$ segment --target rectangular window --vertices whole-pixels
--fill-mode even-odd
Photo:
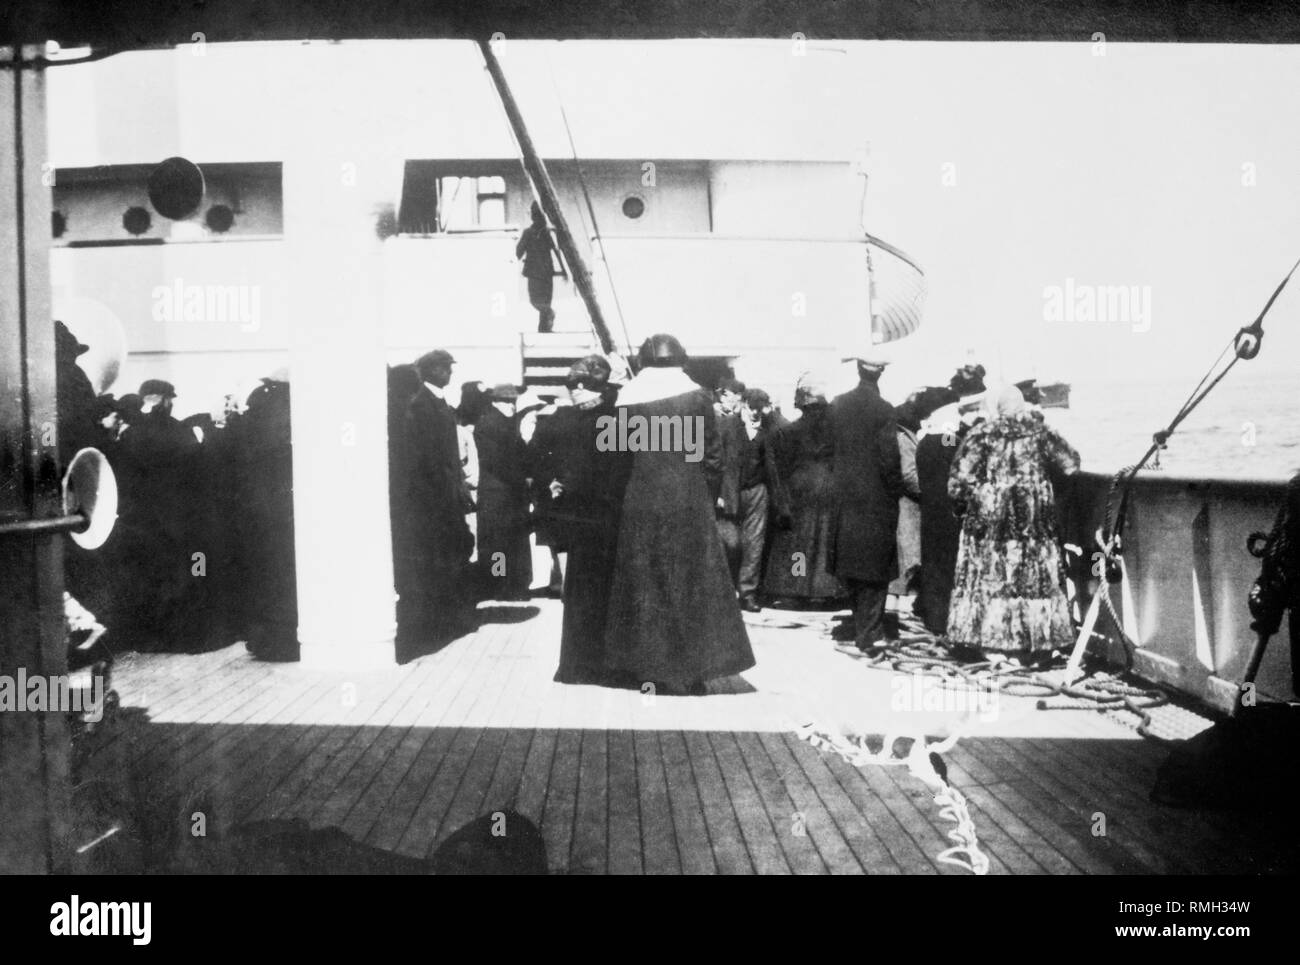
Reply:
[[[399,234],[426,234],[503,229],[507,227],[507,184],[505,175],[480,173],[484,167],[500,169],[500,164],[491,162],[459,162],[457,171],[446,162],[415,160],[406,162],[402,196],[398,213]]]

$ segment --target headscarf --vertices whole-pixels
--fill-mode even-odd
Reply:
[[[999,392],[996,402],[996,416],[1000,419],[1011,418],[1023,414],[1028,409],[1023,394],[1017,386],[1013,385],[1004,388]]]

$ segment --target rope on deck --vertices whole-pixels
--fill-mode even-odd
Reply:
[[[1019,697],[1036,698],[1038,710],[1087,709],[1131,713],[1138,719],[1134,729],[1143,737],[1164,745],[1172,742],[1154,732],[1151,710],[1171,704],[1169,697],[1159,689],[1138,687],[1113,674],[1095,671],[1070,683],[1064,675],[1065,657],[1057,657],[1045,668],[1021,666],[1001,655],[979,660],[961,659],[942,641],[929,638],[910,615],[900,614],[900,622],[912,638],[870,649],[857,656],[871,667],[937,678],[945,684]],[[832,636],[835,618],[831,615],[765,611],[761,614],[745,614],[745,622],[759,627],[816,629],[826,637]],[[1122,635],[1122,624],[1106,596],[1103,600]]]
[[[1168,696],[1158,690],[1138,687],[1110,674],[1093,672],[1071,683],[1061,673],[1065,658],[1058,658],[1053,662],[1061,665],[1057,671],[1021,666],[1000,655],[984,660],[963,661],[938,642],[914,640],[865,651],[862,656],[869,666],[937,678],[946,685],[957,684],[973,689],[1020,697],[1038,698],[1036,706],[1039,710],[1075,709],[1088,707],[1101,711],[1128,711],[1138,718],[1136,729],[1141,736],[1160,743],[1170,742],[1153,732],[1151,710],[1171,703]],[[1064,702],[1048,703],[1060,697]]]
[[[831,733],[810,723],[797,728],[798,736],[820,750],[837,753],[848,763],[859,768],[871,765],[888,766],[904,766],[931,790],[941,818],[951,821],[956,825],[946,836],[955,843],[935,856],[938,862],[959,867],[976,875],[987,875],[991,863],[980,847],[976,830],[965,799],[937,770],[934,763],[940,753],[949,749],[958,741],[958,735],[954,734],[937,743],[927,744],[923,737],[913,739],[910,750],[905,757],[893,757],[894,738],[887,734],[880,750],[872,753],[863,737]]]

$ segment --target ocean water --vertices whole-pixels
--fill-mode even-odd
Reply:
[[[1252,373],[1248,363],[1239,363],[1170,437],[1167,448],[1158,455],[1161,467],[1171,473],[1204,477],[1284,481],[1300,471],[1300,374]],[[1080,452],[1084,470],[1112,472],[1139,461],[1151,443],[1153,433],[1167,426],[1195,386],[1197,377],[1174,380],[1163,374],[1150,380],[1073,382],[1069,410],[1046,409],[1046,417]]]

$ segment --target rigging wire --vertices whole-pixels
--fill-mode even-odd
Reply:
[[[600,256],[610,288],[615,308],[618,314],[629,358],[633,355],[634,350],[611,267],[606,257],[593,204],[589,192],[571,127],[569,123],[549,50],[545,55],[553,88],[572,154],[585,203],[591,222],[591,232],[599,246]]]
[[[495,103],[501,115],[506,130],[515,148],[516,159],[519,165],[525,183],[532,187],[533,183],[524,161],[523,150],[519,142],[504,106],[494,87],[493,86],[491,100]],[[562,268],[569,268],[572,266],[565,266],[563,253],[553,246]],[[490,86],[492,82],[487,67],[485,64],[482,69]],[[534,199],[541,202],[534,186]]]
[[[1300,265],[1298,259],[1273,292],[1254,323],[1238,330],[1165,429],[1155,432],[1151,445],[1141,459],[1132,466],[1121,469],[1114,477],[1108,499],[1108,510],[1100,534],[1103,538],[1098,540],[1108,560],[1121,546],[1121,540],[1132,483],[1137,474],[1158,451],[1163,448],[1174,431],[1242,359],[1253,359],[1258,352],[1263,335],[1262,322]],[[1110,507],[1117,487],[1122,487],[1118,510],[1112,521]],[[1218,374],[1211,377],[1230,349],[1234,355]],[[1110,607],[1109,595],[1103,591],[1103,601]]]

